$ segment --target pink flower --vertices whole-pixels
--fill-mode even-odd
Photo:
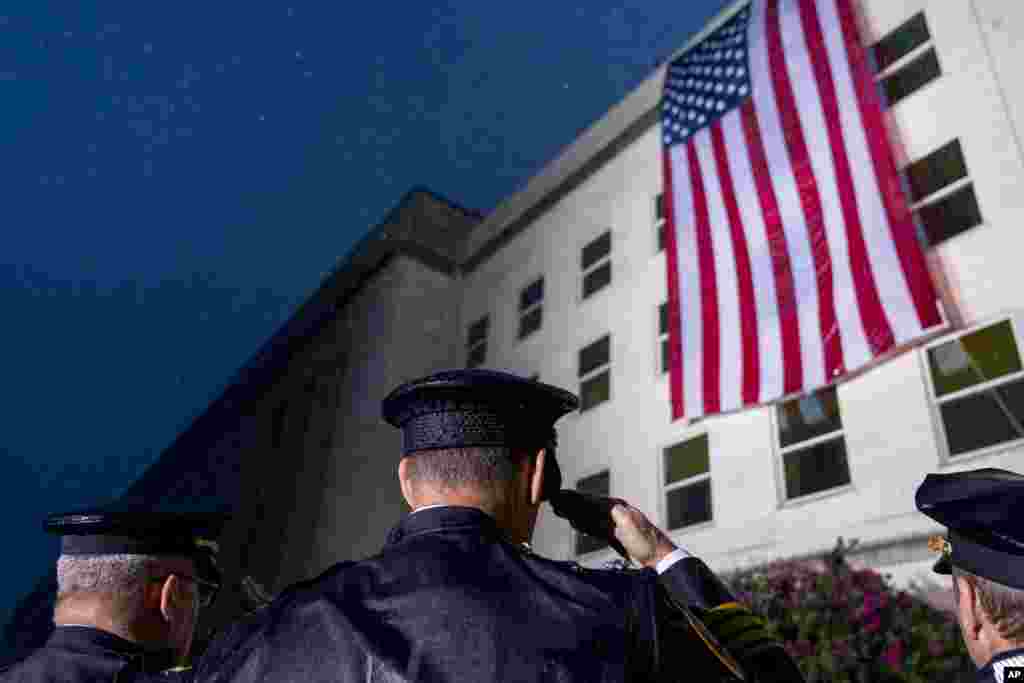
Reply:
[[[944,652],[945,648],[942,642],[938,640],[931,640],[928,644],[928,651],[931,656],[936,657],[942,656]]]
[[[881,624],[880,621],[880,617],[876,615],[872,615],[869,619],[865,621],[863,628],[864,632],[868,633],[872,633],[880,629]]]
[[[809,641],[805,639],[802,639],[795,642],[795,649],[798,657],[812,656],[815,651],[814,645]]]
[[[834,656],[843,657],[850,655],[850,647],[848,641],[844,640],[839,640],[837,641],[833,641],[832,646],[832,651]]]
[[[903,658],[904,652],[902,640],[894,640],[889,645],[884,652],[882,656],[885,662],[892,668],[898,671],[902,669]]]

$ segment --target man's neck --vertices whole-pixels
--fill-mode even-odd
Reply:
[[[73,608],[60,608],[55,612],[54,619],[55,626],[80,626],[93,628],[107,632],[132,642],[139,642],[139,640],[129,629],[121,628],[110,616],[97,606],[93,605],[79,605]]]
[[[494,509],[495,505],[484,505],[479,498],[467,496],[444,496],[434,495],[426,496],[416,500],[412,514],[431,508],[448,507],[452,506],[461,507],[468,507],[477,509],[495,519],[499,527],[513,543],[530,542],[529,534],[517,529],[522,525],[511,523],[506,515],[502,515],[500,510]]]

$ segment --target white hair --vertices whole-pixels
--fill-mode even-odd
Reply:
[[[58,599],[77,593],[98,593],[126,597],[140,593],[146,581],[180,569],[179,565],[168,561],[175,559],[147,555],[131,554],[117,554],[113,555],[60,555],[57,564]]]

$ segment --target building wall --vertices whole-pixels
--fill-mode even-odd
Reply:
[[[665,259],[655,251],[654,198],[661,188],[660,148],[656,129],[650,129],[467,275],[462,293],[462,329],[482,315],[491,315],[487,365],[527,374],[539,372],[540,380],[578,391],[577,352],[607,332],[611,334],[612,400],[584,414],[567,416],[560,424],[560,460],[568,483],[610,467],[612,494],[627,498],[663,525],[667,522],[659,473],[662,449],[690,436],[706,433],[710,441],[713,522],[674,532],[672,536],[722,570],[830,549],[839,536],[862,539],[863,557],[903,581],[918,575],[928,564],[923,538],[941,529],[914,509],[913,492],[928,472],[990,466],[1019,469],[1019,443],[950,461],[945,454],[941,420],[932,402],[923,350],[906,352],[838,386],[852,483],[797,501],[785,501],[774,410],[761,407],[692,424],[670,422],[667,377],[658,373],[657,307],[666,297]],[[960,139],[985,223],[937,245],[931,256],[951,282],[954,299],[968,325],[982,323],[1021,307],[1019,273],[1022,161],[1014,126],[1024,108],[1024,88],[1012,74],[1020,52],[1016,4],[959,2],[872,0],[864,4],[863,24],[872,43],[923,9],[944,74],[892,108],[889,119],[902,164],[920,158],[954,138]],[[580,297],[580,249],[607,228],[612,228],[612,285],[583,302]],[[545,276],[543,328],[525,340],[517,341],[519,290],[539,275]],[[573,557],[569,525],[544,512],[534,544],[540,552],[562,558]],[[471,245],[501,233],[519,200],[512,198],[475,232]],[[615,117],[647,111],[651,97],[649,80],[615,109]],[[559,168],[598,149],[601,143],[584,135],[551,168]],[[608,550],[584,558],[597,565],[612,557]]]
[[[339,352],[325,355],[334,357],[329,406],[322,408],[302,437],[303,471],[296,479],[296,495],[285,554],[289,558],[274,581],[275,589],[321,572],[337,561],[367,557],[379,551],[388,531],[407,509],[401,497],[396,476],[401,444],[400,433],[381,419],[381,401],[396,385],[454,365],[455,304],[452,289],[457,284],[448,276],[399,255],[380,272],[348,304],[325,335]],[[326,345],[318,342],[312,345],[322,356]]]

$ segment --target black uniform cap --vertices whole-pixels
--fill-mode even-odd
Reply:
[[[382,409],[384,420],[403,431],[403,453],[407,454],[422,450],[480,446],[531,447],[540,446],[555,440],[554,423],[564,415],[577,409],[580,402],[574,394],[558,387],[538,382],[500,371],[481,369],[465,369],[440,372],[398,387],[383,400]]]
[[[61,555],[94,555],[135,554],[165,556],[183,556],[194,560],[200,578],[220,583],[220,574],[216,562],[218,550],[217,539],[229,516],[222,513],[189,513],[126,509],[103,508],[49,515],[44,522],[44,531],[61,536]]]
[[[918,509],[950,530],[948,539],[931,543],[932,547],[943,554],[932,569],[941,574],[950,574],[952,566],[1014,588],[1024,589],[1024,521],[1024,476],[1001,469],[985,468],[963,472],[928,475],[918,489],[915,498]]]

